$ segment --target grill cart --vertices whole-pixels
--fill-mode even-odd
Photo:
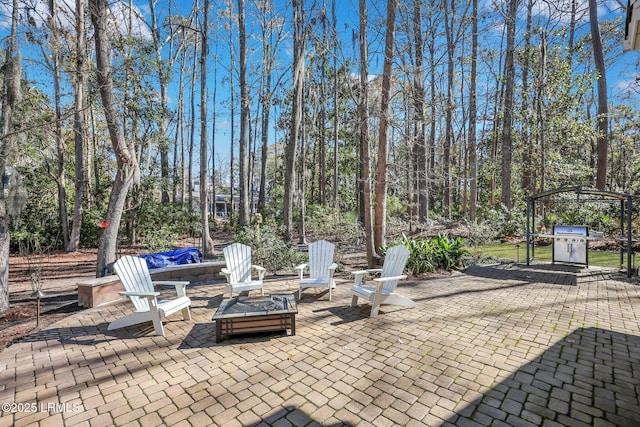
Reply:
[[[571,226],[557,225],[553,227],[553,243],[552,256],[553,262],[560,262],[581,264],[588,265],[588,227],[584,226]]]

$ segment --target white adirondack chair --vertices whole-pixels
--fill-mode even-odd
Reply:
[[[333,261],[335,245],[325,240],[320,240],[310,244],[308,248],[309,256],[309,262],[295,267],[299,274],[299,294],[298,299],[301,298],[302,289],[314,287],[327,288],[329,291],[329,299],[331,302],[332,296],[332,290],[336,285],[333,276],[337,266]],[[308,266],[309,272],[309,277],[305,278],[304,273]]]
[[[226,267],[220,270],[227,280],[227,287],[230,299],[236,293],[260,289],[262,295],[264,295],[263,280],[266,270],[263,266],[252,265],[251,247],[238,243],[233,243],[223,249]],[[255,269],[258,274],[257,280],[253,280],[252,274]]]
[[[123,318],[118,319],[108,324],[108,331],[149,321],[153,322],[156,335],[165,336],[161,318],[168,316],[180,310],[182,311],[184,320],[191,320],[190,310],[191,300],[186,296],[185,288],[189,281],[158,281],[152,282],[145,259],[132,256],[124,256],[114,263],[114,268],[126,290],[119,293],[129,297],[135,308],[135,312]],[[177,298],[169,300],[158,300],[159,292],[154,291],[154,285],[171,285],[175,286]]]
[[[355,282],[351,289],[352,297],[351,307],[357,306],[358,298],[363,298],[370,302],[372,306],[370,317],[377,317],[381,304],[386,304],[397,305],[407,307],[415,307],[416,303],[409,298],[405,296],[400,295],[395,292],[398,281],[407,277],[403,272],[409,257],[409,250],[401,244],[390,248],[386,251],[383,269],[371,269],[354,272]],[[379,277],[373,279],[376,284],[373,286],[367,286],[363,284],[363,278],[366,273],[372,274],[380,272]]]

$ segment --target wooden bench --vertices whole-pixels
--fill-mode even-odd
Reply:
[[[124,298],[118,293],[125,290],[117,275],[109,276],[84,280],[77,283],[78,289],[78,305],[85,308],[94,307]],[[194,284],[207,282],[218,277],[221,269],[225,267],[225,261],[211,261],[207,262],[179,265],[149,270],[153,281],[165,280],[180,280],[189,281]]]

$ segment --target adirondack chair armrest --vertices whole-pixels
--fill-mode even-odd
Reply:
[[[366,269],[364,270],[360,270],[352,272],[353,275],[358,275],[371,274],[378,273],[382,271],[382,269]]]
[[[299,278],[302,279],[304,274],[304,270],[306,269],[308,265],[306,262],[295,267],[294,270],[297,270],[299,274]]]
[[[186,294],[185,290],[186,286],[190,284],[190,282],[188,281],[153,281],[154,286],[159,285],[174,286],[176,291],[176,294],[180,297],[186,296]]]
[[[190,282],[188,281],[153,281],[152,283],[155,285],[178,285],[185,286],[190,284]]]
[[[156,297],[160,295],[160,293],[158,292],[135,292],[123,291],[118,293],[121,295],[126,296],[149,297]]]
[[[367,269],[365,270],[361,270],[353,272],[355,285],[360,286],[362,283],[363,278],[365,274],[371,274],[375,273],[380,272],[383,270],[381,269]]]
[[[382,277],[373,279],[375,282],[382,283],[390,281],[406,279],[408,277],[405,275],[400,275],[398,276]]]
[[[266,268],[256,265],[252,265],[253,270],[254,269],[258,272],[259,280],[262,281],[266,271]]]
[[[332,278],[338,266],[338,264],[334,262],[328,267],[329,273],[329,277]]]

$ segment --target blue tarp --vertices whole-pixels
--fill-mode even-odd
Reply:
[[[149,269],[166,267],[176,265],[196,263],[201,262],[202,255],[198,248],[185,248],[160,253],[139,255],[139,256],[145,260]]]

